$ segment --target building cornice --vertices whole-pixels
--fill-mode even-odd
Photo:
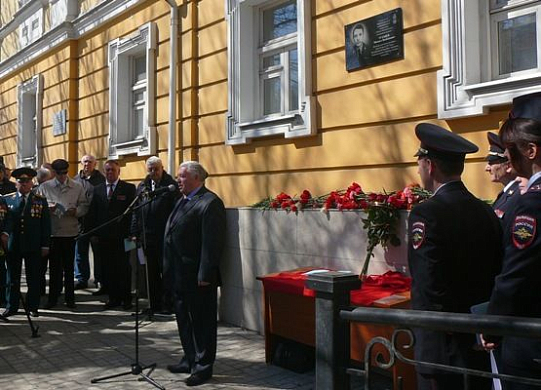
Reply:
[[[149,0],[105,0],[86,13],[78,17],[71,22],[64,22],[45,33],[38,39],[4,61],[0,63],[0,79],[7,77],[21,67],[26,65],[42,55],[71,39],[77,39],[91,32],[100,26],[130,10],[134,7]],[[25,17],[37,11],[44,4],[40,1],[33,1],[28,3],[16,13],[14,19],[0,30],[0,39],[14,31]],[[2,35],[8,28],[12,28],[6,35]],[[19,21],[13,27],[12,22]]]

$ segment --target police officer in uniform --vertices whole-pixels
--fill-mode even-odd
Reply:
[[[516,173],[508,159],[504,153],[505,149],[496,133],[489,132],[487,136],[489,143],[489,151],[486,158],[487,162],[485,169],[490,175],[492,182],[504,184],[504,188],[498,195],[492,206],[496,214],[501,221],[504,228],[508,222],[509,211],[512,210],[516,201],[520,195],[519,180]]]
[[[20,294],[20,281],[23,257],[25,261],[26,278],[28,286],[27,301],[28,309],[33,317],[37,317],[40,298],[40,280],[41,258],[48,253],[51,230],[49,210],[46,198],[32,192],[32,179],[37,175],[36,171],[30,168],[24,167],[13,171],[12,175],[17,181],[17,192],[6,198],[7,203],[13,218],[13,230],[8,242],[8,279],[7,304],[6,309],[3,313],[4,318],[18,313]]]
[[[488,314],[540,318],[541,314],[541,239],[539,223],[541,223],[541,92],[515,99],[509,119],[502,125],[499,135],[506,148],[505,152],[519,176],[529,178],[526,192],[519,198],[510,214],[510,229],[504,233],[505,252],[501,274],[497,276],[494,289],[487,309]],[[501,343],[501,373],[533,378],[541,379],[541,340],[507,336],[502,339],[485,335],[485,347],[490,350]],[[514,390],[539,389],[539,387],[502,380],[505,390]]]
[[[411,210],[409,221],[409,236],[408,259],[412,282],[412,308],[417,310],[468,313],[472,305],[486,301],[490,295],[495,275],[499,272],[502,253],[501,226],[494,212],[488,205],[471,194],[461,180],[466,154],[478,151],[477,146],[459,136],[433,124],[423,123],[416,127],[415,132],[422,144],[416,155],[418,159],[418,170],[424,188],[434,193],[432,197]],[[482,352],[474,352],[473,347],[476,343],[475,335],[415,329],[415,359],[426,362],[489,370],[488,354]],[[418,389],[444,390],[459,390],[464,388],[463,376],[431,368],[417,367]],[[472,380],[470,388],[478,390],[491,388],[490,380]]]

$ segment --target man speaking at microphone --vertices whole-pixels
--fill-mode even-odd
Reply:
[[[217,287],[220,283],[219,263],[223,253],[225,244],[226,218],[224,204],[218,196],[206,188],[204,184],[208,174],[198,162],[190,161],[181,164],[176,178],[184,198],[177,202],[167,222],[165,233],[164,254],[164,286],[174,294],[176,319],[184,355],[178,364],[167,366],[170,372],[191,374],[185,381],[187,386],[197,386],[209,380],[213,373],[213,365],[216,354],[217,328]]]
[[[139,205],[155,196],[154,200],[134,212],[132,219],[131,234],[138,241],[144,244],[144,249],[147,265],[146,269],[148,274],[148,296],[150,304],[150,313],[160,312],[164,309],[169,311],[172,307],[165,307],[171,305],[171,299],[164,298],[162,281],[163,263],[163,241],[166,222],[180,194],[176,181],[164,170],[162,160],[152,155],[146,162],[147,175],[144,180],[139,183],[136,194],[139,198]]]

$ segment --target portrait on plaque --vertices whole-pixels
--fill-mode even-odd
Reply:
[[[398,8],[376,16],[347,25],[345,27],[346,69],[350,71],[367,67],[398,59],[404,58],[403,41],[403,32],[402,9]]]

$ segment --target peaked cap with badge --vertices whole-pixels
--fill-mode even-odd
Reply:
[[[466,154],[474,153],[480,150],[476,145],[462,137],[437,125],[426,123],[421,123],[416,126],[415,131],[417,138],[421,141],[421,145],[417,152],[414,156],[419,157],[432,157],[447,160],[463,160]]]
[[[509,114],[509,118],[533,119],[541,122],[541,92],[540,92],[530,94],[521,96],[513,99],[513,106]]]
[[[37,173],[34,169],[27,167],[22,167],[14,170],[11,175],[13,177],[18,181],[25,181],[32,180],[37,174]]]
[[[504,153],[505,152],[505,148],[498,135],[492,132],[488,132],[487,137],[489,144],[489,151],[487,155],[486,159],[489,164],[494,164],[501,163],[509,161],[508,160]]]
[[[470,193],[461,180],[451,180],[442,184],[431,198],[413,207],[408,220],[408,266],[412,278],[411,305],[414,310],[467,313],[472,305],[488,300],[499,266],[502,254],[500,222],[490,207]],[[451,335],[438,331],[415,329],[415,355],[417,360],[433,363],[461,366],[480,355],[471,348],[475,343],[475,335]],[[466,154],[478,152],[477,146],[459,135],[433,124],[421,123],[414,129],[422,145],[415,155],[420,158],[431,157],[450,162],[464,161]],[[417,367],[419,377],[427,376],[439,381],[450,381],[448,388],[463,388],[463,378],[459,375],[447,375],[431,367]],[[481,389],[476,383],[470,383],[470,388]],[[424,383],[418,389],[427,389]],[[480,368],[469,364],[468,368]]]

